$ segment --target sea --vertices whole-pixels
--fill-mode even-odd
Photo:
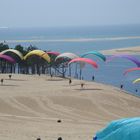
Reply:
[[[113,26],[99,26],[77,27],[52,27],[44,28],[46,27],[38,28],[7,28],[9,27],[1,28],[0,26],[0,42],[8,44],[10,48],[14,48],[16,45],[20,44],[25,47],[27,47],[31,45],[43,50],[50,51],[56,51],[61,53],[68,52],[74,53],[80,55],[86,52],[91,51],[98,51],[112,49],[120,48],[133,47],[140,46],[140,25],[115,25]],[[126,69],[136,67],[136,64],[135,64],[129,60],[121,58],[117,58],[112,61],[107,63],[103,61],[96,56],[92,55],[86,56],[92,59],[98,63],[98,69],[93,68],[91,65],[87,64],[85,66],[82,70],[82,77],[84,80],[91,81],[93,76],[95,77],[94,81],[105,84],[114,86],[120,88],[120,85],[123,84],[123,89],[128,93],[140,96],[140,83],[134,84],[132,83],[134,79],[140,78],[140,71],[131,72],[126,75],[123,74]],[[137,55],[136,58],[140,60],[140,56]],[[74,69],[72,74],[74,78]],[[109,56],[105,56],[108,58]]]

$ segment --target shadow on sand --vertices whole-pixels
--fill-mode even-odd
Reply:
[[[2,84],[4,85],[0,85],[1,86],[5,86],[14,87],[18,87],[20,85],[14,85],[6,84]]]
[[[11,78],[13,79],[6,79],[4,80],[16,81],[26,81],[28,80],[19,79],[15,79]]]
[[[104,89],[96,88],[82,88],[78,89],[74,89],[77,90],[102,90]]]
[[[65,79],[46,79],[46,81],[63,81]]]
[[[75,84],[72,84],[68,85],[70,84],[66,85],[62,85],[66,87],[73,86],[79,86],[81,84],[79,83]]]

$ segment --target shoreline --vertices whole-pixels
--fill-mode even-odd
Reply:
[[[13,139],[18,140],[25,140],[29,139],[34,140],[38,137],[42,139],[56,139],[61,136],[63,139],[70,140],[91,140],[94,135],[97,131],[101,129],[110,121],[126,117],[134,117],[140,115],[139,106],[140,108],[140,98],[134,96],[126,93],[118,88],[110,85],[106,85],[90,81],[83,81],[85,84],[82,89],[80,85],[81,81],[80,80],[72,79],[72,83],[73,84],[69,85],[68,79],[63,79],[59,77],[52,77],[45,75],[34,75],[12,74],[12,78],[11,81],[8,77],[8,74],[0,74],[0,78],[5,78],[3,85],[0,85],[0,125],[2,126],[0,129],[1,134],[0,138],[5,140],[9,140]],[[61,123],[56,122],[61,119]]]
[[[119,37],[106,37],[92,38],[93,37],[89,38],[70,38],[54,39],[47,39],[41,38],[35,39],[37,38],[33,39],[35,38],[27,39],[20,39],[16,40],[14,39],[12,40],[8,39],[10,40],[5,40],[7,44],[8,43],[31,43],[36,42],[34,43],[41,42],[46,42],[51,43],[55,42],[53,43],[59,42],[57,43],[62,42],[94,42],[98,41],[96,42],[101,41],[116,41],[127,40],[140,39],[140,36],[123,36]],[[3,40],[0,40],[0,42],[3,42]]]

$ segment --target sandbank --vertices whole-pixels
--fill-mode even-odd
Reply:
[[[115,49],[105,50],[99,51],[106,55],[112,55],[123,54],[136,55],[140,55],[140,46],[136,46],[132,47],[122,48]]]

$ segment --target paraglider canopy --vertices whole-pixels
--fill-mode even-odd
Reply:
[[[134,118],[126,118],[114,121],[111,122],[107,127],[100,131],[96,133],[96,140],[140,140],[140,118],[138,117]]]
[[[140,78],[138,78],[134,80],[133,83],[133,84],[138,83],[140,82]]]
[[[84,63],[82,62],[87,63],[91,65],[96,68],[98,67],[97,63],[94,61],[90,59],[86,58],[76,58],[74,59],[73,59],[68,63],[69,65],[74,62],[80,62]]]
[[[109,57],[106,62],[112,61],[113,59],[118,58],[125,58],[131,61],[137,65],[139,68],[140,66],[140,61],[136,58],[134,56],[128,55],[114,55],[110,57]]]
[[[23,56],[22,53],[17,50],[13,49],[8,49],[6,50],[5,50],[1,52],[0,53],[1,54],[6,54],[10,52],[14,53],[15,54],[22,60],[23,60]]]
[[[134,67],[136,68],[131,68],[126,70],[124,73],[124,75],[125,75],[130,72],[138,70],[140,70],[140,67]]]
[[[67,58],[72,59],[80,57],[79,56],[73,53],[63,53],[59,55],[58,55],[55,60],[55,61],[60,58]]]
[[[95,55],[102,59],[104,61],[106,61],[106,57],[102,54],[96,51],[90,51],[88,52],[87,52],[81,55],[81,57],[84,57],[91,54]]]
[[[29,57],[33,55],[36,55],[44,59],[48,62],[50,62],[50,58],[47,53],[41,50],[35,50],[31,51],[24,56],[24,60],[25,60]]]
[[[15,63],[16,61],[11,57],[7,55],[1,54],[0,53],[0,58],[1,58],[11,63]]]
[[[51,52],[45,52],[49,55],[57,56],[61,53],[57,52],[53,52],[49,51]]]

